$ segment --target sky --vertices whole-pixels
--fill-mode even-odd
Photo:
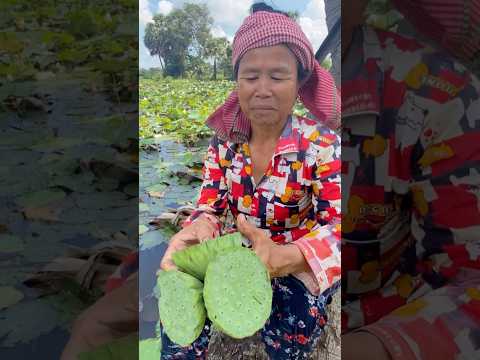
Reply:
[[[266,0],[265,2],[273,7],[284,11],[295,10],[300,14],[299,23],[305,33],[311,42],[315,52],[327,34],[327,28],[325,20],[324,0]],[[211,15],[214,19],[214,23],[212,29],[212,35],[218,37],[225,36],[231,41],[236,31],[248,14],[248,11],[254,0],[189,0],[190,3],[198,3],[207,4]],[[158,13],[167,14],[173,9],[180,7],[187,1],[179,0],[139,0],[139,42],[140,68],[160,67],[158,57],[151,57],[143,42],[145,26],[148,22],[152,21],[152,16]]]

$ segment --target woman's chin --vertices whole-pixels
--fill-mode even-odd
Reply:
[[[258,112],[254,113],[251,119],[252,124],[254,125],[271,127],[276,125],[281,126],[283,122],[279,119],[278,115],[273,113],[273,111],[261,111],[263,112]]]

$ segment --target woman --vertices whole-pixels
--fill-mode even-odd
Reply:
[[[274,12],[264,5],[255,5],[253,14],[245,20],[234,40],[233,61],[238,87],[223,106],[209,118],[208,123],[216,132],[208,150],[198,210],[186,222],[183,229],[173,237],[161,263],[162,270],[174,268],[171,258],[172,253],[193,244],[218,236],[223,231],[222,218],[228,207],[237,219],[237,227],[253,244],[253,248],[270,271],[274,293],[272,316],[262,332],[271,359],[303,359],[311,349],[311,345],[320,334],[326,320],[325,307],[332,292],[338,287],[340,276],[339,229],[340,187],[340,151],[338,137],[334,132],[311,120],[290,116],[297,95],[316,118],[333,127],[338,127],[340,103],[331,76],[315,62],[311,46],[298,25],[284,14]],[[104,297],[83,313],[75,323],[70,340],[62,355],[62,360],[76,359],[78,354],[138,329],[138,277],[134,274],[138,259],[134,257],[119,269],[118,275],[107,284],[110,290]],[[187,348],[176,346],[164,334],[162,338],[162,359],[205,358],[208,345],[208,323],[205,330],[193,345]]]
[[[209,146],[203,173],[204,178],[198,202],[198,210],[187,219],[183,229],[173,237],[161,263],[161,269],[175,269],[171,254],[193,244],[213,239],[226,230],[222,224],[226,213],[229,209],[236,220],[236,228],[252,242],[252,248],[269,270],[272,280],[273,296],[272,313],[261,333],[267,352],[272,359],[304,359],[311,350],[314,340],[318,338],[326,321],[325,305],[333,291],[338,287],[340,278],[340,151],[338,135],[317,121],[291,115],[297,96],[320,121],[336,127],[339,119],[339,103],[332,77],[315,61],[311,45],[298,24],[287,16],[264,5],[254,5],[252,15],[248,16],[234,37],[232,64],[238,86],[222,106],[206,122],[216,132]],[[205,358],[209,339],[209,321],[204,330],[191,346],[183,348],[172,343],[166,334],[162,334],[162,359],[193,358]]]

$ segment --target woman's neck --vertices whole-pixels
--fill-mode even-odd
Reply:
[[[267,146],[272,144],[276,144],[281,135],[289,117],[287,117],[280,126],[277,124],[272,125],[260,124],[251,124],[251,136],[249,142],[250,144],[254,144],[258,146],[263,146],[263,145]]]

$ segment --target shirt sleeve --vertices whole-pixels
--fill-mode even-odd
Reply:
[[[209,145],[205,159],[202,174],[203,181],[200,190],[199,197],[197,203],[196,209],[185,221],[182,226],[185,227],[202,218],[212,222],[218,230],[213,237],[219,236],[221,233],[228,205],[227,198],[227,193],[228,189],[226,184],[225,175],[221,165],[220,154],[220,149],[221,145],[217,137],[213,137]]]
[[[293,242],[302,252],[311,269],[312,274],[318,286],[318,292],[322,293],[341,280],[341,205],[340,177],[341,167],[339,137],[333,131],[329,133],[333,141],[328,144],[321,142],[315,142],[314,146],[317,150],[315,163],[312,168],[312,183],[313,203],[318,223],[304,236]]]

